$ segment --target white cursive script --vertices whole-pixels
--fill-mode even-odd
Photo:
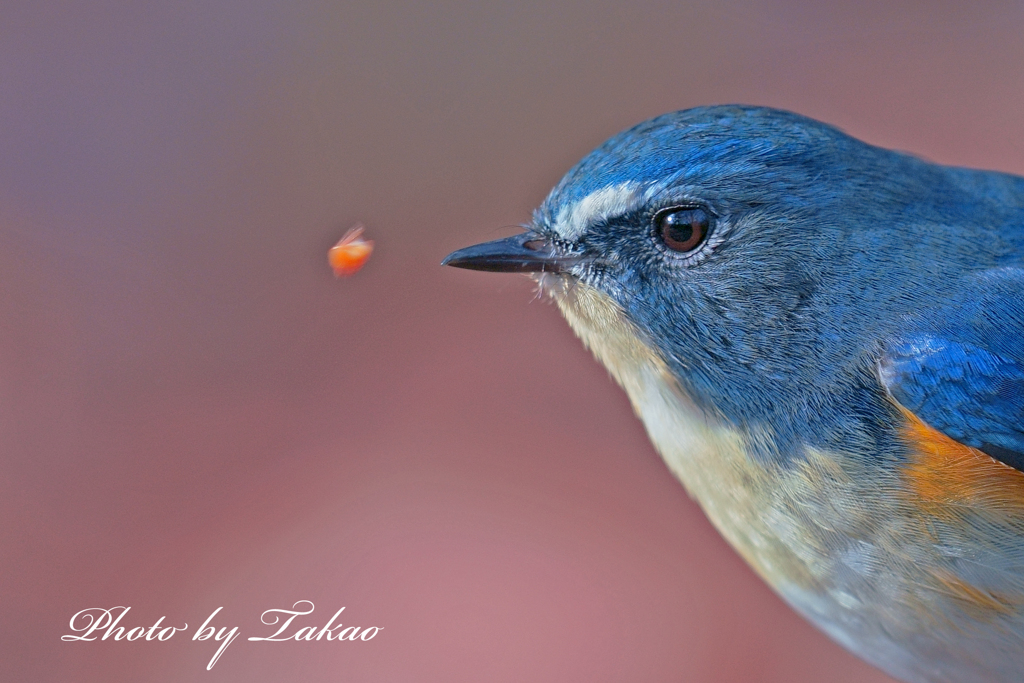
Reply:
[[[197,630],[192,639],[194,641],[203,641],[213,637],[215,641],[224,641],[218,649],[210,661],[207,666],[207,670],[211,670],[223,652],[238,635],[238,627],[233,627],[230,631],[226,631],[226,627],[221,627],[218,632],[210,623],[217,614],[224,607],[218,607],[204,622],[201,627]]]
[[[294,604],[292,609],[267,609],[261,616],[262,623],[269,626],[277,626],[277,630],[269,636],[249,637],[248,641],[270,641],[274,642],[293,641],[371,641],[383,628],[375,626],[365,627],[336,623],[346,608],[342,606],[323,626],[305,625],[293,629],[293,623],[297,618],[307,616],[314,611],[314,604],[307,600],[300,600]],[[131,628],[119,625],[131,608],[126,606],[118,606],[110,608],[88,608],[75,613],[70,620],[71,634],[61,635],[61,641],[127,640],[167,641],[177,632],[188,630],[188,623],[181,627],[163,625],[166,617],[162,616],[150,626],[138,626]],[[206,641],[211,639],[220,644],[205,668],[210,671],[228,647],[239,635],[239,627],[216,626],[212,623],[224,607],[217,607],[193,634],[191,641]]]
[[[165,641],[171,638],[175,632],[189,628],[186,622],[184,627],[160,626],[166,617],[162,616],[150,627],[138,626],[126,631],[126,627],[117,625],[131,608],[124,606],[117,606],[109,609],[99,608],[87,608],[73,615],[70,621],[71,631],[81,632],[81,635],[61,635],[61,641],[96,641],[98,631],[106,629],[100,640],[106,640],[112,637],[116,641],[124,640],[133,641],[143,638],[148,641],[156,640]],[[117,616],[113,614],[118,611]]]
[[[323,627],[307,626],[300,628],[290,635],[284,635],[297,617],[311,614],[314,610],[314,604],[306,599],[295,603],[292,610],[282,609],[271,609],[264,612],[261,616],[262,623],[272,626],[282,620],[278,615],[289,615],[280,625],[276,632],[267,637],[249,637],[248,641],[274,641],[279,642],[291,640],[300,641],[322,640],[326,635],[326,640],[368,641],[374,638],[383,627],[372,626],[364,628],[360,626],[349,626],[343,628],[343,624],[333,625],[346,607],[339,609]],[[300,606],[308,603],[308,609],[300,608]]]

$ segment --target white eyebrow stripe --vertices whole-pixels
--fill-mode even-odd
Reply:
[[[606,186],[591,193],[572,205],[563,206],[559,211],[553,228],[563,239],[574,241],[581,237],[588,227],[597,222],[629,212],[644,203],[644,195],[641,184],[634,181],[627,181],[614,185]]]

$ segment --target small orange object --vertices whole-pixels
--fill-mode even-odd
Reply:
[[[373,250],[374,244],[373,240],[365,240],[361,236],[365,229],[361,223],[357,223],[345,233],[341,240],[328,251],[328,261],[336,277],[343,277],[351,275],[360,270],[369,258]]]

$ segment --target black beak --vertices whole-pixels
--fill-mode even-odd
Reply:
[[[558,254],[551,243],[547,238],[532,232],[527,232],[507,238],[484,243],[458,250],[448,255],[441,264],[460,268],[496,272],[550,272],[555,273],[567,271],[579,260],[578,256]]]

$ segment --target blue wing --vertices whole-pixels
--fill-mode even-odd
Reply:
[[[956,441],[981,450],[1009,465],[1024,472],[1024,268],[999,268],[967,276],[956,299],[929,311],[911,323],[906,331],[887,345],[880,363],[880,377],[894,398],[923,421]]]

